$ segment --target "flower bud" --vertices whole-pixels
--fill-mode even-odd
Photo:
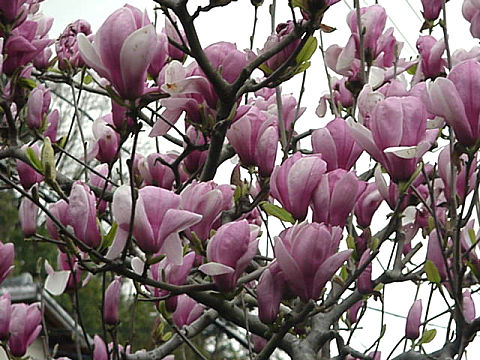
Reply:
[[[410,309],[408,313],[406,324],[405,334],[405,338],[414,340],[418,338],[420,334],[420,330],[422,310],[422,300],[420,299],[414,302]]]
[[[121,283],[121,277],[118,277],[110,283],[105,292],[104,300],[105,299],[103,311],[103,318],[105,323],[111,325],[115,325],[119,322],[118,313],[118,309],[120,301]]]

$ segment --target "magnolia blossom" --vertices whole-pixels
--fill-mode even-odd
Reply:
[[[445,43],[443,39],[438,41],[432,36],[421,36],[417,41],[417,48],[421,57],[421,72],[423,73],[425,78],[430,78],[435,77],[443,72],[446,65],[447,65],[446,60],[442,58],[442,56],[445,50]]]
[[[250,225],[246,220],[242,220],[228,223],[220,227],[208,243],[207,248],[207,258],[209,262],[199,267],[202,272],[212,276],[219,290],[226,292],[234,290],[238,279],[256,254],[258,249],[258,241],[257,236],[259,231],[258,227]]]
[[[230,143],[239,156],[243,166],[258,166],[259,174],[264,177],[268,177],[274,168],[279,136],[275,118],[266,115],[255,107],[251,107],[247,113],[234,122],[228,130],[226,135]]]
[[[77,181],[74,184],[70,193],[68,210],[69,214],[69,224],[73,227],[76,238],[77,237],[88,246],[95,248],[99,246],[101,241],[101,236],[99,226],[97,222],[96,199],[94,194],[87,185]]]
[[[220,216],[223,211],[230,209],[233,205],[233,188],[229,185],[216,185],[213,181],[205,182],[198,182],[194,181],[184,189],[181,194],[181,208],[202,215],[202,220],[196,224],[189,227],[187,233],[194,232],[197,237],[202,241],[206,241],[210,235],[211,229],[217,229],[220,225]]]
[[[111,325],[115,325],[119,322],[118,313],[118,309],[120,300],[121,282],[121,277],[118,277],[112,281],[105,291],[104,299],[105,299],[103,310],[103,318],[105,323]]]
[[[349,124],[352,135],[355,139],[374,159],[382,164],[395,181],[408,180],[415,170],[417,163],[425,152],[429,150],[437,135],[438,131],[426,129],[428,115],[425,107],[421,100],[412,96],[404,97],[391,97],[380,102],[374,107],[369,124],[369,128],[355,122],[350,117]]]
[[[344,227],[348,216],[353,209],[357,200],[362,193],[366,185],[364,182],[358,179],[354,172],[348,172],[343,169],[336,169],[323,175],[322,178],[313,194],[312,200],[313,216],[313,221],[318,222],[323,222],[327,224]]]
[[[94,141],[88,152],[88,158],[91,159],[95,158],[103,163],[112,163],[117,159],[120,143],[120,136],[113,128],[112,114],[109,114],[95,120],[92,126],[92,130]]]
[[[338,246],[342,235],[342,231],[340,227],[334,226],[330,228],[322,224],[311,224],[304,222],[292,227],[282,232],[280,236],[276,237],[274,251],[278,264],[284,275],[287,284],[292,293],[300,297],[302,301],[306,302],[311,299],[316,300],[319,298],[323,289],[326,284],[350,255],[352,251],[349,250],[338,252]]]
[[[151,25],[146,13],[142,14],[138,9],[131,6],[124,6],[111,14],[96,33],[92,44],[83,33],[78,33],[77,38],[79,51],[86,64],[111,83],[120,96],[126,99],[135,99],[144,93],[147,69],[155,52],[155,48],[150,45],[156,42],[155,28]]]
[[[439,16],[440,12],[442,8],[443,0],[421,0],[423,8],[423,15],[425,19],[431,21],[436,20]]]
[[[204,310],[204,306],[198,303],[187,295],[183,294],[179,296],[178,295],[177,306],[175,310],[172,315],[172,320],[177,327],[181,329],[185,326],[189,325],[199,317],[200,317]]]
[[[12,311],[10,319],[10,336],[8,342],[10,352],[13,356],[20,357],[25,354],[28,346],[31,345],[38,336],[42,328],[41,322],[42,316],[38,306],[38,304],[27,305],[23,303],[12,305]]]
[[[262,274],[259,280],[257,288],[259,319],[265,323],[272,323],[278,315],[280,303],[284,294],[286,287],[285,277],[277,261],[273,261]]]
[[[14,257],[14,243],[9,243],[3,244],[0,240],[0,283],[13,271],[14,265],[13,267]]]
[[[290,157],[281,165],[275,167],[270,179],[271,195],[280,202],[285,209],[290,212],[295,219],[302,220],[306,217],[307,211],[314,192],[320,182],[322,175],[326,170],[326,164],[319,155],[305,156],[297,152]]]
[[[436,79],[434,83],[427,84],[429,100],[429,111],[436,115],[443,117],[448,124],[452,127],[459,142],[466,146],[471,146],[475,144],[480,137],[480,126],[479,122],[480,108],[480,103],[475,96],[480,90],[480,64],[474,60],[467,60],[456,65],[450,72],[446,78],[440,77]]]
[[[162,250],[173,263],[182,264],[182,244],[178,233],[197,223],[202,219],[201,215],[180,209],[181,197],[167,190],[151,186],[146,186],[138,191],[138,198],[135,209],[135,215],[133,223],[133,234],[139,247],[147,253],[156,253]],[[106,257],[115,258],[123,251],[128,235],[131,218],[132,199],[130,186],[124,185],[116,189],[113,197],[112,210],[113,215],[119,226],[113,244]]]
[[[471,23],[470,32],[474,38],[480,38],[480,2],[477,0],[464,0],[462,8],[462,13],[464,17],[467,21]]]
[[[323,128],[313,131],[311,139],[313,151],[315,153],[321,154],[323,159],[327,164],[327,171],[331,171],[338,168],[350,170],[361,154],[363,150],[356,142],[351,135],[346,121],[340,118],[335,118]]]
[[[0,341],[4,341],[8,339],[9,335],[9,326],[12,309],[11,304],[11,297],[8,292],[0,297]]]
[[[463,202],[466,196],[474,189],[475,185],[476,169],[475,170],[476,159],[470,167],[469,171],[467,174],[466,162],[468,161],[468,157],[466,154],[462,154],[455,162],[455,166],[456,170],[455,177],[456,182],[454,186],[455,192],[454,196],[458,196],[460,202]],[[450,148],[447,145],[440,153],[438,159],[438,173],[444,184],[443,188],[446,199],[451,199],[451,185],[452,181]]]
[[[84,65],[78,49],[77,34],[82,33],[87,36],[91,34],[91,27],[87,20],[79,19],[68,25],[67,26],[57,40],[55,45],[58,61],[58,67],[62,70],[68,70],[69,67],[76,68]]]
[[[419,332],[421,323],[422,307],[422,300],[420,299],[414,302],[409,311],[407,318],[405,333],[405,338],[414,340],[418,338],[420,334]]]

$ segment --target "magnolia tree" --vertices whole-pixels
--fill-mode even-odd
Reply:
[[[104,330],[90,341],[87,328],[82,331],[93,359],[163,359],[185,342],[199,358],[207,358],[190,340],[220,318],[237,326],[233,333],[247,349],[249,359],[268,359],[277,348],[293,359],[461,359],[480,329],[474,303],[480,275],[475,218],[480,217],[477,153],[480,146],[480,48],[449,50],[445,0],[422,0],[423,33],[417,40],[418,57],[406,60],[392,28],[386,28],[387,13],[380,4],[362,8],[357,0],[344,18],[351,32],[339,45],[323,46],[323,38],[336,29],[321,20],[340,0],[308,0],[278,1],[270,6],[272,33],[267,39],[256,38],[263,48],[254,50],[255,27],[247,51],[227,41],[206,45],[197,32],[196,21],[209,12],[221,13],[230,1],[213,1],[201,7],[186,0],[154,0],[155,22],[146,13],[128,4],[111,13],[95,33],[86,19],[72,22],[55,41],[47,36],[53,20],[39,13],[40,0],[4,0],[0,2],[0,31],[2,36],[0,180],[4,189],[14,189],[21,198],[19,216],[25,237],[47,243],[58,256],[57,264],[43,263],[39,280],[51,295],[81,292],[91,277],[103,276],[103,296],[96,308]],[[0,298],[0,344],[9,358],[23,357],[29,345],[40,335],[48,333],[40,306],[13,302],[8,292]],[[140,349],[133,343],[119,343],[116,330],[123,321],[117,311],[128,289],[151,306],[163,342],[150,349]],[[326,71],[329,82],[316,85],[316,94],[326,91],[315,113],[331,121],[319,128],[319,119],[301,118],[308,131],[299,131],[297,121],[304,111],[297,97],[282,92],[281,85],[312,67]],[[402,326],[390,328],[383,315],[386,290],[412,287],[412,296],[396,295],[407,307]],[[85,128],[80,100],[83,94],[93,94],[109,108]],[[480,1],[464,0],[462,9],[473,37],[480,37]],[[15,250],[12,243],[0,243],[0,283],[12,272]],[[70,90],[70,115],[60,114],[51,98],[55,82]],[[275,8],[291,9],[281,23],[275,23]],[[371,306],[382,306],[382,318],[372,322]],[[435,322],[444,324],[442,337],[436,336]],[[314,51],[322,54],[318,65],[310,61]],[[242,5],[257,10],[262,0]],[[43,336],[46,350],[56,348]],[[443,32],[443,40],[431,36]]]

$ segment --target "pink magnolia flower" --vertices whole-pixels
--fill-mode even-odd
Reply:
[[[394,181],[408,180],[415,170],[417,164],[424,153],[428,151],[435,139],[438,132],[434,130],[427,131],[426,127],[428,114],[424,105],[420,99],[410,96],[405,97],[390,97],[376,104],[369,122],[369,128],[349,120],[349,124],[352,136],[374,159],[383,165]]]
[[[456,171],[455,179],[456,183],[454,187],[456,190],[454,195],[459,197],[460,202],[463,202],[465,198],[474,188],[476,173],[475,165],[471,166],[468,174],[467,175],[466,162],[468,158],[466,154],[462,154],[459,158],[455,165]],[[448,145],[440,153],[438,159],[438,173],[444,184],[443,189],[447,200],[451,199],[451,187],[452,179],[451,175],[450,150]],[[473,164],[477,163],[474,160]],[[467,186],[467,181],[468,183],[468,189]]]
[[[477,0],[464,0],[462,7],[462,13],[464,17],[467,21],[471,23],[470,30],[471,33],[474,38],[480,38],[480,2]]]
[[[410,309],[407,317],[405,333],[405,338],[414,340],[418,338],[420,334],[419,332],[420,330],[422,310],[422,300],[418,298],[413,304]]]
[[[260,277],[257,288],[258,306],[258,311],[260,320],[265,323],[272,323],[278,315],[280,303],[284,294],[286,284],[285,281],[285,277],[277,261],[274,261],[267,267]]]
[[[290,56],[294,52],[301,42],[302,40],[298,39],[292,42],[279,52],[273,56],[263,63],[261,68],[266,74],[270,74],[282,65]],[[261,55],[280,42],[289,34],[295,29],[295,25],[293,21],[289,21],[285,23],[281,23],[277,25],[275,33],[269,36],[267,40],[264,45],[264,48],[257,51],[259,56]],[[250,51],[249,54],[249,60],[254,60],[257,56],[256,54]]]
[[[372,263],[370,262],[363,271],[358,277],[357,282],[357,287],[358,291],[362,294],[368,294],[373,291],[372,274]],[[370,251],[364,251],[362,255],[358,264],[358,268],[362,267],[367,261],[370,256]]]
[[[347,317],[350,323],[351,324],[355,324],[358,320],[358,313],[359,311],[362,307],[364,302],[362,301],[364,300],[359,300],[350,307],[347,311]]]
[[[10,352],[13,356],[20,357],[25,354],[28,346],[30,346],[37,337],[42,329],[41,320],[41,313],[38,307],[38,304],[27,305],[23,303],[12,305],[12,310],[9,327],[10,333],[8,344]]]
[[[84,65],[83,59],[80,56],[78,47],[77,36],[80,32],[87,36],[91,34],[91,27],[87,20],[79,19],[68,25],[56,41],[55,46],[58,62],[58,67],[62,70],[68,70],[69,66],[74,69],[75,69]]]
[[[58,124],[60,116],[59,111],[55,109],[47,115],[47,127],[45,131],[43,133],[44,137],[48,137],[51,141],[52,143],[56,142],[57,138],[57,132]]]
[[[2,20],[6,20],[6,22],[13,23],[21,13],[21,12],[25,12],[24,17],[28,9],[28,5],[26,4],[27,0],[4,0],[0,2],[0,11],[2,14]]]
[[[14,267],[13,265],[14,259],[14,243],[8,243],[4,244],[0,241],[0,283],[3,282],[6,278],[12,271]]]
[[[181,208],[202,215],[202,220],[188,229],[187,234],[194,231],[200,240],[205,241],[209,238],[211,229],[216,229],[220,226],[219,221],[222,211],[230,209],[233,205],[233,188],[229,185],[216,185],[213,181],[205,182],[198,182],[194,181],[183,190],[181,194]]]
[[[465,290],[463,293],[463,300],[462,309],[464,318],[467,323],[472,323],[476,316],[475,307],[475,306],[470,290]]]
[[[418,50],[421,57],[421,71],[425,78],[433,78],[439,75],[443,72],[446,65],[446,61],[442,57],[445,50],[445,43],[443,39],[438,41],[432,36],[421,36],[417,41],[416,45]]]
[[[426,20],[432,21],[436,20],[439,16],[442,6],[443,0],[421,0],[423,8],[423,15]]]
[[[166,109],[162,114],[162,118],[158,119],[149,135],[153,137],[165,134],[184,112],[186,113],[186,119],[193,123],[201,123],[203,119],[215,118],[218,98],[211,84],[196,62],[192,63],[185,69],[179,61],[173,61],[163,69],[159,76],[158,82],[163,85],[160,86],[161,90],[171,95],[169,98],[161,99],[161,103]],[[235,44],[224,42],[219,42],[206,47],[204,51],[213,68],[219,72],[225,81],[232,84],[238,77],[242,69],[247,63],[246,54],[238,50]]]
[[[27,125],[32,129],[40,129],[44,122],[44,117],[48,112],[51,100],[50,89],[46,89],[43,85],[39,85],[31,91],[27,101],[27,119],[26,117]]]
[[[432,262],[436,267],[441,278],[441,282],[447,279],[447,268],[442,252],[443,252],[441,242],[443,242],[443,239],[439,239],[436,229],[433,229],[429,236],[426,259]]]
[[[11,297],[8,292],[0,297],[0,341],[4,341],[8,339],[9,335],[9,326],[12,309],[11,304]]]
[[[96,33],[92,44],[83,33],[77,34],[78,47],[81,55],[86,64],[92,68],[101,76],[108,80],[123,99],[135,99],[144,93],[147,69],[155,52],[155,48],[150,45],[156,42],[156,33],[146,14],[142,14],[138,9],[131,6],[124,6],[111,14]]]
[[[258,248],[258,241],[257,237],[259,230],[257,226],[250,226],[246,220],[241,220],[222,225],[208,243],[207,248],[207,258],[209,262],[200,266],[199,270],[212,277],[220,291],[225,292],[234,291],[237,281],[257,252]]]
[[[54,40],[45,38],[53,23],[53,18],[42,17],[38,17],[33,20],[26,20],[21,24],[12,30],[10,35],[4,45],[4,52],[7,56],[3,63],[3,72],[10,76],[18,68],[27,64],[38,56],[42,54],[46,48],[54,43]]]
[[[90,176],[89,185],[96,187],[103,190],[105,188],[105,191],[111,191],[112,185],[109,181],[105,187],[106,179],[109,173],[108,168],[108,164],[102,164],[97,166],[93,169],[101,175],[98,175],[92,172]],[[103,213],[106,209],[108,203],[104,200],[102,200],[99,205],[98,202],[99,198],[96,195],[97,203],[97,207],[98,213]]]
[[[19,209],[19,218],[22,229],[25,236],[29,236],[35,234],[36,230],[38,213],[38,206],[28,198],[24,197],[21,201]]]
[[[69,204],[64,200],[62,199],[54,203],[48,205],[48,211],[61,223],[66,227],[69,223],[70,219],[69,212]],[[50,237],[56,240],[60,239],[59,238],[58,228],[50,217],[47,216],[46,221],[46,228]]]
[[[101,337],[95,334],[94,339],[94,343],[93,360],[108,360],[109,358],[106,345]]]
[[[327,171],[331,171],[338,168],[350,170],[361,154],[363,150],[356,142],[351,135],[346,121],[340,118],[335,118],[323,128],[315,130],[312,134],[311,140],[312,144],[313,152],[322,155],[322,159],[327,163]]]
[[[383,32],[386,24],[387,16],[385,9],[379,5],[372,5],[374,6],[365,7],[360,9],[361,17],[361,24],[364,35],[364,48],[367,62],[377,58],[378,55],[383,51],[385,51],[384,56],[394,57],[392,45],[390,40],[386,42],[385,35]],[[360,50],[359,41],[359,32],[356,11],[352,10],[347,16],[347,22],[349,26],[356,44],[356,48]],[[391,34],[389,34],[393,39],[393,45],[395,44],[395,40]]]
[[[356,216],[358,225],[364,228],[370,226],[373,216],[383,200],[383,197],[379,191],[377,187],[376,183],[368,183],[364,190],[358,198],[354,210],[355,216]]]
[[[429,103],[429,111],[436,115],[443,117],[448,124],[453,127],[456,136],[459,142],[467,146],[474,145],[480,137],[479,114],[480,116],[480,103],[475,96],[480,90],[480,64],[474,60],[467,60],[456,65],[450,72],[446,78],[437,78],[434,83],[430,83],[428,87]]]
[[[338,252],[338,247],[342,234],[341,228],[335,226],[330,228],[323,224],[312,223],[303,222],[285,230],[276,238],[274,250],[278,264],[284,275],[287,284],[292,293],[300,297],[302,301],[306,302],[311,299],[316,300],[320,297],[321,292],[326,284],[340,267],[349,257],[352,251],[349,250]]]
[[[285,209],[290,212],[295,219],[302,220],[306,217],[309,205],[311,201],[313,194],[326,170],[326,164],[319,155],[304,156],[298,152],[286,160],[283,164],[275,167],[270,179],[271,195],[280,202]]]
[[[353,209],[359,197],[362,193],[366,185],[365,182],[358,179],[354,172],[348,172],[343,169],[337,169],[322,175],[322,178],[313,194],[312,200],[313,218],[313,222],[324,223],[341,227],[345,226],[346,221],[349,214]]]
[[[144,184],[158,186],[165,189],[172,189],[175,180],[175,176],[171,168],[162,162],[171,163],[175,161],[176,156],[172,154],[151,153],[145,158],[139,160],[138,165],[138,170],[141,176],[144,180]]]
[[[100,244],[101,240],[101,236],[98,224],[97,223],[96,199],[94,194],[87,185],[78,181],[73,184],[69,199],[69,224],[72,225],[76,237],[88,246],[92,248],[97,248]]]
[[[112,113],[109,114],[95,120],[92,126],[92,130],[94,139],[94,142],[91,146],[88,152],[88,158],[91,159],[95,158],[103,163],[112,163],[118,158],[118,149],[120,145],[120,136],[113,128]]]
[[[197,223],[202,219],[201,215],[180,209],[181,197],[173,192],[164,189],[151,186],[146,186],[138,191],[138,198],[135,209],[135,219],[133,223],[133,235],[142,251],[149,253],[156,253],[160,251],[166,254],[170,261],[175,264],[182,264],[182,244],[178,233]],[[114,242],[107,256],[114,258],[120,254],[125,245],[129,229],[132,203],[130,186],[125,185],[118,188],[114,193],[112,207],[113,215],[119,226]]]
[[[34,184],[42,182],[45,177],[39,173],[34,169],[21,160],[16,160],[16,165],[20,183],[25,190],[29,190]],[[40,149],[36,143],[30,147],[35,153],[40,158]],[[25,145],[21,147],[25,152],[28,147],[29,146]]]
[[[247,113],[235,121],[227,131],[226,135],[229,142],[237,153],[243,166],[258,166],[260,176],[267,177],[270,175],[274,168],[278,143],[278,131],[275,119],[266,115],[255,107],[251,107]]]
[[[165,258],[158,263],[151,266],[147,276],[157,281],[164,282],[174,285],[183,285],[185,282],[191,270],[195,260],[195,252],[189,252],[184,256],[180,265],[173,263],[167,258]],[[151,286],[147,286],[147,288],[154,297],[163,297],[169,295],[168,291]],[[178,296],[174,296],[167,299],[165,302],[167,309],[172,312],[176,309]],[[132,266],[137,273],[143,274],[144,264],[139,258],[135,258],[135,262],[132,262]]]
[[[191,324],[193,322],[200,317],[204,310],[204,306],[198,303],[187,295],[183,294],[177,297],[177,306],[175,310],[172,315],[172,320],[176,326],[180,329]]]
[[[289,132],[293,131],[296,121],[302,116],[306,109],[305,107],[298,108],[297,98],[291,94],[281,94],[282,110],[282,118],[284,122],[286,131]],[[255,99],[249,99],[249,104],[257,108],[262,111],[267,112],[270,117],[278,118],[278,107],[275,92],[271,93],[264,92],[259,94]],[[241,112],[241,107],[238,108],[237,115]]]
[[[165,16],[165,26],[162,31],[167,37],[167,39],[171,39],[180,44],[184,44],[182,43],[188,44],[188,40],[186,39],[185,32],[180,28],[180,36],[175,28],[175,27],[167,16]],[[185,58],[185,53],[176,47],[167,40],[168,45],[167,50],[168,55],[170,59],[179,61],[183,62]],[[177,22],[177,28],[180,25],[175,16],[172,12],[170,15],[173,20]]]
[[[120,301],[121,283],[121,277],[116,277],[110,284],[105,291],[104,299],[105,299],[103,311],[103,318],[105,323],[111,325],[115,325],[119,322],[118,313],[118,309]]]
[[[152,78],[156,79],[158,76],[162,68],[166,65],[168,58],[168,48],[169,44],[167,36],[162,33],[157,35],[155,43],[155,50],[152,59],[148,68],[148,73]]]
[[[192,174],[196,171],[203,165],[206,160],[208,153],[209,152],[204,150],[204,151],[199,150],[195,150],[188,154],[185,158],[183,162],[187,171]],[[209,143],[209,139],[203,134],[197,130],[196,130],[194,126],[189,126],[186,131],[186,135],[192,144],[197,145],[204,145]],[[186,148],[188,144],[184,143],[184,148]]]
[[[69,277],[66,284],[65,290],[72,290],[80,288],[84,286],[88,282],[86,278],[82,283],[82,271],[79,266],[77,258],[74,256],[69,257],[66,253],[59,250],[57,257],[57,269],[61,271],[69,271],[70,273]],[[84,257],[83,253],[81,253],[81,257]]]

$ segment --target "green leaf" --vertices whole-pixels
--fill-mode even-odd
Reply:
[[[295,220],[291,214],[286,210],[276,205],[270,203],[266,201],[265,201],[261,203],[261,205],[264,211],[269,215],[271,215],[283,221],[289,222],[294,225],[295,221]]]
[[[20,78],[19,80],[19,84],[23,87],[28,88],[32,90],[36,87],[37,84],[36,83],[34,80],[26,78]]]
[[[310,36],[303,47],[297,55],[296,60],[298,64],[301,64],[309,60],[315,52],[318,46],[318,42],[315,36]]]
[[[112,244],[118,228],[118,223],[114,221],[108,233],[103,237],[100,249],[105,249],[111,246]]]
[[[437,332],[437,330],[435,329],[429,329],[431,330],[426,330],[422,335],[422,336],[417,345],[430,343],[435,337]]]
[[[417,64],[414,65],[409,68],[408,67],[407,73],[411,75],[415,75],[417,71]]]
[[[341,269],[340,273],[340,277],[341,277],[343,281],[346,281],[348,277],[348,272],[345,266],[342,266]]]
[[[163,339],[161,340],[165,342],[168,341],[172,336],[172,332],[168,332],[164,334],[161,339]]]
[[[86,85],[89,85],[93,80],[92,75],[91,77],[88,73],[83,79],[83,83]]]
[[[31,164],[35,169],[36,170],[42,173],[43,172],[43,168],[40,160],[34,150],[30,147],[26,148],[26,154],[28,159],[30,160]]]
[[[426,274],[429,281],[436,284],[440,284],[441,282],[441,278],[438,270],[436,266],[432,261],[428,260],[425,263],[424,270]]]
[[[354,238],[353,236],[349,234],[346,239],[348,249],[356,250],[354,249],[356,249]]]

